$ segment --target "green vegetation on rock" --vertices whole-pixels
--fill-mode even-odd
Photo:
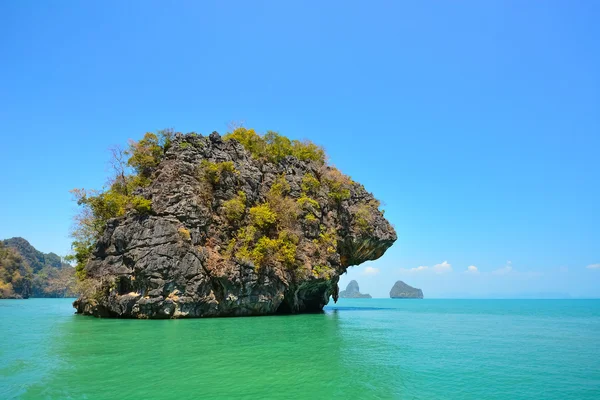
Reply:
[[[201,164],[201,171],[205,176],[211,184],[215,185],[220,183],[222,175],[225,173],[234,174],[239,172],[235,168],[234,164],[230,161],[220,162],[212,162],[205,160]]]
[[[173,135],[172,130],[162,130],[156,134],[148,132],[139,142],[130,141],[128,150],[124,150],[118,147],[112,148],[110,163],[113,169],[113,175],[109,181],[109,187],[102,191],[79,189],[75,189],[71,191],[82,210],[75,218],[75,224],[72,234],[73,239],[72,246],[73,253],[68,256],[69,260],[75,262],[77,276],[82,280],[85,276],[84,268],[92,253],[92,249],[105,228],[108,220],[123,216],[130,211],[143,215],[152,214],[152,201],[135,193],[141,188],[147,187],[152,181],[152,175],[162,159],[167,149],[171,146]]]
[[[249,209],[250,217],[253,225],[260,229],[264,229],[274,224],[277,219],[277,214],[273,211],[268,203],[263,203]]]
[[[308,173],[303,176],[301,186],[303,194],[312,195],[316,194],[321,186],[321,184],[319,180],[312,174]]]
[[[259,135],[252,129],[248,129],[241,127],[224,136],[224,140],[236,140],[240,143],[256,158],[263,158],[271,162],[278,162],[288,156],[292,156],[302,161],[314,161],[324,165],[325,162],[325,152],[322,148],[309,141],[305,141],[291,140],[284,136],[272,131],[268,131],[264,136]]]
[[[248,315],[282,312],[298,312],[320,309],[330,296],[337,298],[337,281],[349,266],[380,257],[396,238],[394,230],[382,216],[372,195],[337,169],[327,164],[324,150],[311,142],[292,140],[273,132],[260,135],[251,129],[237,128],[223,137],[214,132],[208,137],[192,134],[171,133],[167,142],[161,135],[148,134],[139,142],[131,142],[128,150],[114,156],[115,174],[108,188],[101,192],[80,191],[79,203],[84,207],[74,234],[73,255],[84,290],[76,305],[79,313],[107,316],[134,316],[140,318],[169,318],[177,316]]]
[[[230,222],[234,223],[242,218],[246,208],[246,198],[247,200],[246,193],[240,190],[237,195],[233,198],[224,202],[223,204],[223,208],[225,216]]]

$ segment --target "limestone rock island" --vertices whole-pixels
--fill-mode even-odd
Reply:
[[[392,288],[390,292],[390,298],[408,298],[423,299],[423,293],[421,289],[414,288],[408,285],[402,281],[397,281]]]
[[[346,290],[340,292],[339,295],[340,298],[372,298],[370,294],[361,294],[359,288],[359,286],[356,280],[351,280],[353,281],[350,281],[346,288]]]
[[[77,273],[85,292],[73,303],[78,313],[103,317],[162,318],[240,316],[312,312],[322,310],[331,296],[337,301],[339,276],[352,266],[381,257],[396,239],[396,233],[379,209],[379,202],[361,185],[326,163],[323,149],[313,143],[291,140],[272,131],[260,136],[251,129],[238,128],[223,137],[215,132],[208,136],[162,131],[158,134],[148,133],[140,142],[131,142],[129,150],[116,156],[112,163],[116,171],[111,186],[103,192],[75,190],[75,195],[84,212],[76,220],[80,225],[73,244]]]

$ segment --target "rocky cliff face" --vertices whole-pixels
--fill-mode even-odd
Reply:
[[[421,289],[417,289],[408,285],[402,281],[397,281],[392,288],[390,292],[390,298],[412,298],[423,299],[423,293]]]
[[[313,160],[302,160],[288,155],[276,161],[256,157],[235,139],[225,140],[216,132],[207,137],[195,134],[177,135],[153,173],[151,185],[138,190],[137,195],[152,201],[152,211],[144,216],[132,210],[122,217],[109,220],[103,233],[97,242],[85,269],[88,291],[74,303],[78,313],[107,317],[158,318],[237,316],[320,311],[332,295],[337,301],[339,277],[348,267],[379,258],[396,241],[396,233],[378,209],[378,202],[359,184],[342,175],[335,169]]]
[[[356,280],[351,280],[353,281],[350,281],[346,288],[346,290],[340,292],[339,295],[340,298],[371,298],[371,295],[367,294],[361,294],[359,288],[359,286]]]

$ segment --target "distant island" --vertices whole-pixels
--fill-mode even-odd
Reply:
[[[390,298],[408,298],[421,299],[423,298],[423,294],[422,290],[412,287],[408,285],[402,281],[397,281],[392,288],[390,292]]]
[[[338,279],[349,267],[380,258],[396,239],[396,233],[379,208],[380,202],[361,185],[327,163],[324,150],[313,142],[293,140],[271,131],[262,135],[240,126],[222,137],[216,131],[209,135],[175,133],[169,130],[146,134],[141,140],[131,142],[128,150],[113,153],[111,185],[102,192],[77,189],[73,191],[82,210],[73,245],[77,274],[84,290],[74,305],[78,314],[119,318],[176,318],[288,314],[321,311],[331,298],[338,300]]]
[[[359,288],[359,286],[356,280],[351,280],[353,281],[350,281],[346,288],[346,290],[340,292],[339,295],[340,298],[372,298],[370,294],[361,294]]]
[[[44,253],[37,250],[26,240],[20,237],[0,240],[0,298],[25,299],[31,297],[75,297],[75,269],[69,264],[62,261],[61,257],[54,253]]]

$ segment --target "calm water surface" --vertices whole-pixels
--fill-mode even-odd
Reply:
[[[0,300],[0,399],[213,399],[304,398],[391,399],[600,399],[600,300],[439,300],[341,299],[337,305],[331,304],[323,314],[294,316],[154,321],[96,319],[74,315],[70,299],[32,299],[28,300]]]

